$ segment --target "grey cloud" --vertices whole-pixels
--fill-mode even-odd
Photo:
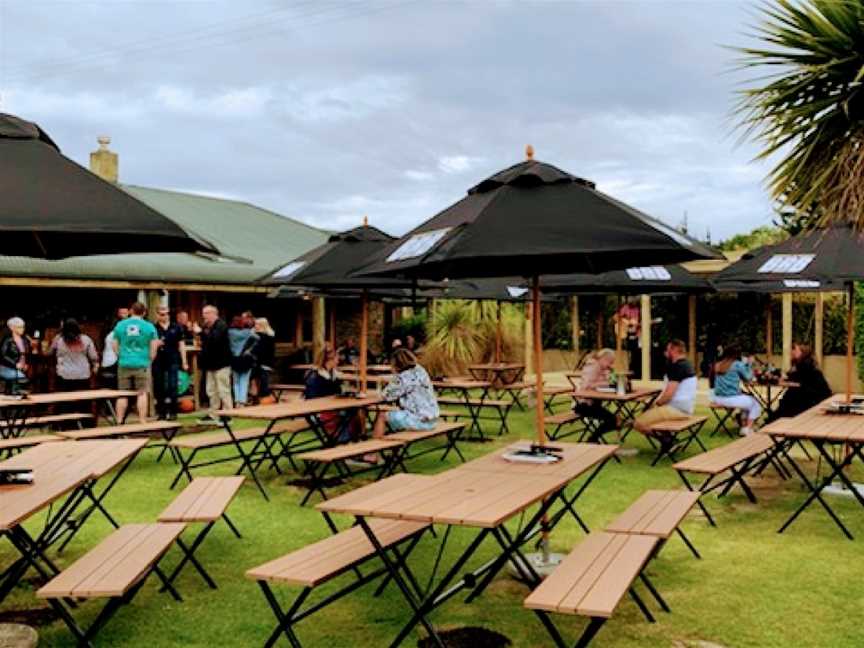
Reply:
[[[767,167],[751,164],[752,147],[736,147],[727,122],[738,77],[729,73],[732,55],[719,45],[739,42],[749,19],[745,4],[725,2],[500,2],[426,3],[395,0],[351,4],[296,2],[126,2],[6,3],[0,27],[10,57],[0,75],[0,108],[40,122],[70,156],[84,164],[98,134],[110,134],[121,157],[121,178],[129,183],[235,196],[330,229],[356,225],[365,213],[379,226],[399,234],[447,206],[487,174],[521,159],[525,144],[533,143],[540,158],[592,179],[611,193],[674,224],[687,212],[692,231],[701,234],[710,226],[715,239],[769,221],[770,205],[761,182]]]

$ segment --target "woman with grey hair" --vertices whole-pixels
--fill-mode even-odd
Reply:
[[[26,354],[29,348],[29,341],[25,335],[25,322],[19,317],[12,317],[6,323],[6,328],[0,335],[0,378],[6,387],[5,391],[12,392],[16,391],[17,384],[26,380],[27,358]]]

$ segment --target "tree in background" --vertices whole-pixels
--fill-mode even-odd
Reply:
[[[742,90],[736,111],[745,134],[762,145],[761,160],[780,156],[768,177],[770,191],[775,200],[798,214],[810,213],[815,205],[819,205],[816,221],[823,224],[851,221],[864,226],[864,97],[861,93],[864,76],[864,5],[861,1],[811,0],[804,2],[777,0],[759,7],[763,22],[754,29],[763,45],[738,49],[742,54],[741,67],[758,72],[749,87]]]
[[[767,245],[778,243],[787,238],[787,234],[782,228],[773,226],[760,226],[745,234],[737,234],[726,240],[719,243],[717,247],[722,251],[732,252],[733,251],[747,251]]]

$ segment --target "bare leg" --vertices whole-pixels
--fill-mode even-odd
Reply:
[[[375,425],[373,431],[373,438],[379,439],[385,437],[386,425],[386,412],[381,412],[375,422]]]
[[[137,411],[138,417],[140,422],[145,422],[147,419],[149,414],[148,407],[148,393],[143,391],[138,393],[136,404]]]
[[[116,422],[121,425],[124,421],[128,407],[128,398],[121,398],[117,400],[115,411],[116,411]]]

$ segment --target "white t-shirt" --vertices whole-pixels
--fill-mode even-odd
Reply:
[[[115,366],[118,360],[118,357],[114,347],[114,334],[113,331],[106,336],[103,350],[102,365],[103,368],[109,368]]]

